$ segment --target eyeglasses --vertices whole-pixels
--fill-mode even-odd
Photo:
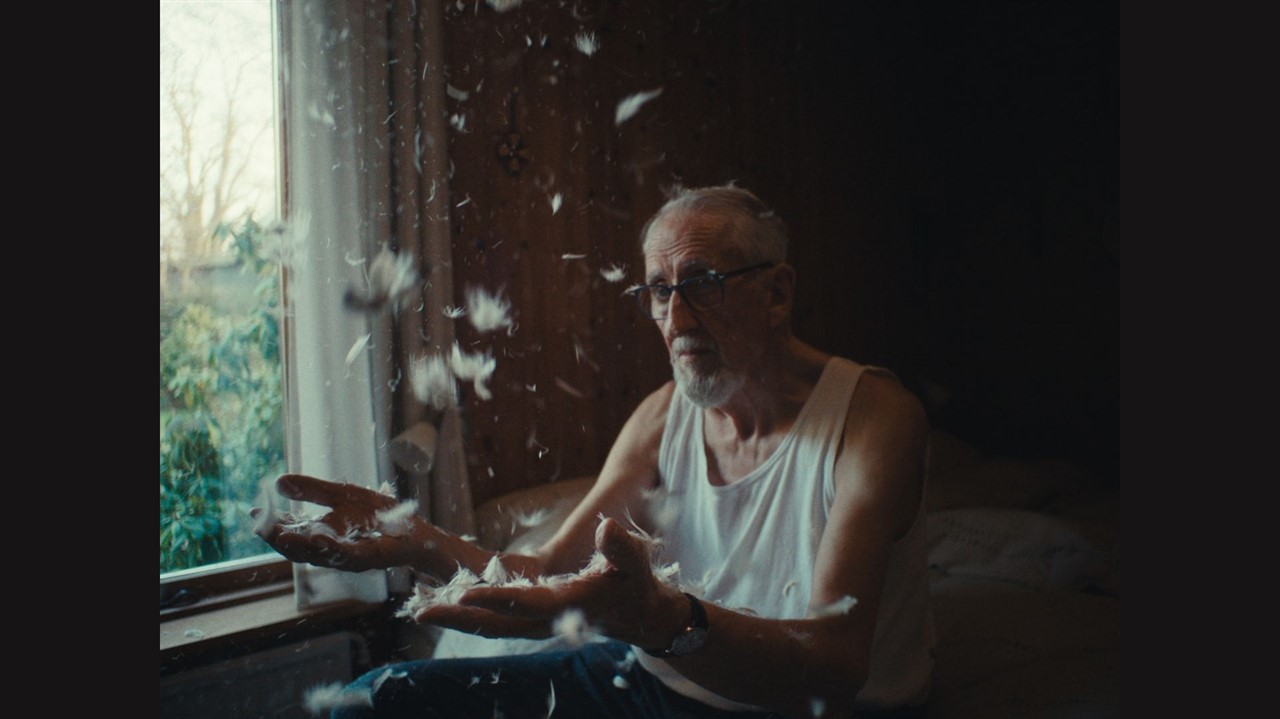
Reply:
[[[627,292],[635,297],[642,312],[654,320],[662,320],[668,316],[672,293],[678,293],[683,301],[696,311],[706,311],[718,307],[723,303],[725,295],[724,280],[750,272],[773,267],[775,263],[765,262],[722,274],[713,270],[687,278],[675,285],[661,284],[640,285],[630,288]]]

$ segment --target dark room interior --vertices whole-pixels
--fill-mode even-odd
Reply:
[[[964,3],[705,0],[553,0],[546,2],[372,0],[322,3],[378,100],[364,110],[381,133],[376,162],[392,199],[363,208],[385,238],[463,307],[471,287],[501,290],[510,301],[510,331],[486,333],[459,319],[448,330],[461,346],[486,349],[498,360],[485,396],[464,383],[460,395],[457,463],[482,541],[507,544],[520,536],[491,537],[485,523],[509,517],[523,497],[565,497],[558,488],[597,474],[615,438],[638,402],[672,377],[660,335],[622,291],[643,274],[640,229],[673,187],[734,183],[760,196],[787,225],[797,284],[793,326],[798,337],[836,355],[891,369],[922,401],[935,433],[927,487],[939,636],[934,698],[911,717],[1110,717],[1119,715],[1120,290],[1119,286],[1120,24],[1117,4],[1036,0]],[[161,615],[161,717],[217,716],[209,707],[234,700],[236,717],[302,716],[300,688],[332,676],[341,682],[387,662],[430,655],[437,637],[394,615],[408,590],[393,579],[384,602],[256,618],[252,593],[229,603],[239,615],[219,620],[190,608]],[[385,325],[391,375],[438,338],[439,307],[398,314]],[[377,451],[422,422],[441,421],[403,382],[392,393]],[[398,496],[421,497],[429,517],[428,478],[391,468]],[[278,599],[293,602],[288,566],[275,576]],[[982,572],[1008,571],[1012,558],[1035,560],[1014,579]],[[621,120],[619,102],[643,93],[646,100]],[[574,39],[588,30],[598,46],[588,55]],[[312,660],[302,648],[335,647]],[[980,562],[961,548],[989,550]]]

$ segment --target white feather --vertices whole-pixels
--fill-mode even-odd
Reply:
[[[359,354],[368,344],[372,334],[366,334],[357,339],[348,352],[345,359],[345,367],[349,369],[356,358]]]
[[[611,283],[617,283],[625,280],[626,265],[616,263],[608,267],[600,270],[602,277]]]
[[[410,519],[418,509],[418,500],[411,499],[402,502],[389,509],[376,511],[375,516],[379,523],[381,530],[389,536],[402,536],[408,533],[411,527]]]
[[[849,595],[847,595],[839,599],[821,607],[815,609],[811,612],[811,616],[818,617],[836,616],[849,613],[857,603],[857,599]]]
[[[636,93],[620,101],[617,106],[615,116],[615,125],[620,125],[632,117],[643,105],[657,97],[662,93],[662,88],[660,87],[653,90]]]
[[[524,0],[487,0],[485,2],[497,12],[502,13],[513,9],[521,5]]]
[[[256,519],[254,526],[254,532],[259,536],[265,536],[276,519],[274,480],[269,477],[263,477],[260,481],[258,498],[254,504],[263,509]]]
[[[467,306],[469,319],[472,325],[480,332],[490,332],[502,327],[511,327],[512,322],[509,316],[510,303],[499,294],[491,294],[482,287],[472,287],[467,290]]]
[[[599,44],[595,33],[585,32],[580,32],[575,37],[575,46],[579,51],[588,56],[592,56],[599,48]]]
[[[473,380],[475,391],[479,397],[486,400],[491,399],[492,395],[487,388],[486,383],[496,368],[496,360],[488,354],[465,353],[456,341],[451,349],[450,366],[453,372],[460,380]]]
[[[447,362],[441,354],[415,359],[409,370],[409,378],[416,397],[419,401],[440,410],[455,406],[457,402],[457,391],[456,382]]]
[[[507,583],[511,577],[500,559],[498,554],[494,554],[489,561],[481,575],[481,579],[490,584],[495,585],[502,585]]]
[[[372,693],[368,690],[347,690],[341,682],[324,685],[315,686],[306,690],[304,697],[304,705],[308,712],[316,716],[322,716],[339,707],[351,707],[358,706],[373,707]]]
[[[563,637],[574,647],[579,647],[588,642],[589,628],[582,610],[575,608],[569,608],[553,621],[553,632],[557,635]]]

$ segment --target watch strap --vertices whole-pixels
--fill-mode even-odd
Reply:
[[[709,623],[705,609],[700,601],[690,593],[686,592],[684,594],[690,605],[691,613],[689,622],[673,639],[671,645],[663,649],[652,649],[642,648],[646,653],[656,657],[663,657],[680,656],[686,653],[678,650],[687,643],[686,638],[696,633],[705,635],[709,628]]]

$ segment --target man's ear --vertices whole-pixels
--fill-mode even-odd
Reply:
[[[786,322],[790,317],[794,299],[795,277],[795,269],[790,265],[785,262],[772,270],[772,278],[770,282],[768,315],[771,326],[778,326]]]

